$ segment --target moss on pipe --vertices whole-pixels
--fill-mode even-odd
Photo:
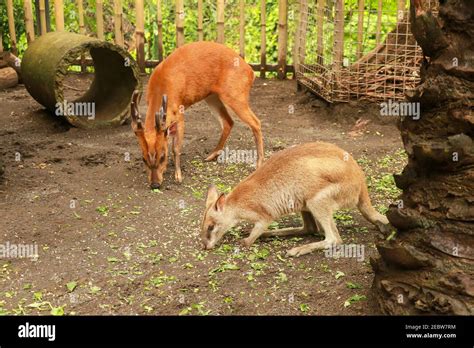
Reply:
[[[71,103],[93,103],[95,110],[94,118],[89,118],[85,116],[71,114],[63,115],[72,125],[85,128],[93,128],[120,125],[128,118],[131,97],[135,89],[141,89],[140,77],[138,67],[129,53],[119,46],[87,36],[65,32],[53,32],[42,36],[30,44],[23,57],[21,67],[24,84],[33,98],[53,113],[56,114],[58,102],[62,105],[66,102]],[[63,91],[63,81],[68,72],[68,67],[82,54],[90,53],[93,60],[95,73],[93,81],[88,91],[81,97],[75,101],[64,100]]]

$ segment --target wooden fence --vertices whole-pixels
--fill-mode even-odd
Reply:
[[[265,77],[267,72],[276,72],[279,79],[285,79],[288,73],[294,73],[293,65],[287,65],[288,35],[288,0],[278,0],[278,53],[277,64],[267,64],[266,37],[266,0],[260,0],[261,16],[261,35],[260,62],[250,64],[254,70],[259,71],[261,77]],[[163,27],[162,0],[156,0],[156,18],[158,29],[157,60],[145,59],[145,31],[144,0],[135,0],[136,19],[135,28],[136,52],[137,62],[142,72],[157,65],[164,58],[163,45]],[[17,42],[15,28],[15,20],[24,20],[27,42],[32,42],[35,38],[35,23],[33,13],[32,2],[24,0],[24,19],[14,19],[13,0],[6,0],[12,53],[17,55]],[[36,18],[36,32],[42,35],[50,31],[49,0],[35,0]],[[124,46],[123,12],[123,5],[121,0],[113,0],[114,24],[114,40],[117,45]],[[175,0],[175,7],[176,47],[180,47],[185,43],[184,32],[184,14],[185,8],[183,0]],[[217,12],[216,24],[217,30],[217,42],[225,43],[224,16],[226,5],[225,0],[217,0]],[[239,0],[239,54],[245,58],[245,0]],[[103,0],[96,0],[96,37],[104,40],[104,21]],[[57,31],[65,29],[64,18],[63,0],[54,0],[55,27]],[[203,40],[203,0],[198,0],[197,9],[198,13],[197,24],[198,40]],[[86,34],[84,23],[84,7],[83,0],[76,0],[79,26],[79,33]],[[92,65],[92,61],[83,58],[77,63],[83,66]],[[0,51],[4,50],[0,39]]]

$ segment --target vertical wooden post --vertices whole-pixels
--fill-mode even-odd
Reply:
[[[380,44],[381,38],[381,26],[382,18],[383,6],[382,1],[384,0],[378,0],[377,15],[376,34],[376,41],[377,45]]]
[[[295,41],[293,51],[293,62],[296,75],[299,72],[300,64],[304,64],[305,60],[306,46],[306,34],[307,26],[308,8],[308,4],[307,0],[300,0],[298,7],[298,19],[296,24],[295,35]]]
[[[185,41],[184,34],[184,15],[185,17],[184,9],[184,4],[183,0],[176,0],[176,17],[175,21],[176,25],[176,46],[179,47],[183,45],[184,45]]]
[[[260,62],[260,77],[265,79],[266,75],[266,2],[265,0],[261,0],[260,2],[261,12],[261,41]]]
[[[317,60],[320,65],[324,65],[324,43],[323,39],[324,35],[323,29],[324,31],[324,9],[325,1],[321,0],[318,0],[317,5]]]
[[[54,0],[55,17],[56,31],[64,31],[64,13],[63,6],[64,8],[63,0]]]
[[[240,14],[239,33],[239,46],[240,56],[245,59],[245,0],[240,0],[239,3]]]
[[[40,8],[40,1],[38,0],[34,0],[35,2],[35,15],[36,19],[35,28],[35,34],[38,36],[42,35],[41,34],[41,24],[40,11],[39,6]]]
[[[135,32],[136,46],[136,50],[137,62],[140,70],[143,74],[145,71],[145,62],[144,39],[144,4],[143,0],[135,0],[136,8],[136,28]]]
[[[225,42],[225,29],[224,25],[225,17],[224,12],[225,0],[218,0],[217,3],[217,42],[220,43],[224,44]]]
[[[334,64],[334,69],[337,74],[340,71],[343,59],[344,49],[344,0],[337,0],[336,3],[335,26],[334,43],[334,56],[333,60]]]
[[[277,62],[278,66],[278,70],[277,74],[279,79],[286,79],[286,68],[287,46],[287,10],[288,0],[278,0],[279,9],[279,13],[278,36],[278,58]]]
[[[162,15],[161,0],[157,0],[157,17],[158,37],[157,43],[158,55],[158,60],[161,62],[163,59],[164,54],[163,49],[163,24]]]
[[[123,36],[122,31],[123,26],[122,21],[122,4],[121,0],[114,0],[114,23],[115,39],[115,43],[120,46],[123,46]]]
[[[50,9],[49,0],[45,0],[45,7],[46,25],[46,30],[47,32],[51,32],[50,14]]]
[[[398,0],[397,7],[397,18],[398,22],[402,22],[404,18],[405,14],[406,4],[406,0]]]
[[[3,42],[2,37],[3,39],[3,32],[1,28],[0,30],[0,52],[3,52],[4,50],[3,46]]]
[[[198,29],[197,27],[198,35],[198,41],[202,41],[204,40],[203,31],[203,2],[202,0],[198,0]]]
[[[363,39],[363,31],[364,25],[363,27],[364,15],[365,1],[363,0],[358,0],[358,26],[357,39],[356,58],[359,59],[362,55],[363,47],[362,49]]]
[[[16,34],[14,20],[14,15],[13,0],[7,0],[7,11],[8,21],[9,31],[11,46],[11,51],[14,55],[18,55]]]
[[[39,3],[40,18],[41,26],[41,35],[42,35],[46,34],[47,30],[46,16],[45,7],[45,0],[40,0]]]
[[[104,31],[103,12],[103,0],[96,0],[96,20],[97,34],[97,38],[101,40],[104,40]]]
[[[27,41],[28,43],[33,42],[35,38],[34,27],[34,23],[32,5],[31,1],[24,0],[24,15],[25,19],[26,35]],[[1,42],[1,37],[0,40]]]
[[[83,2],[83,0],[77,0],[78,10],[79,30],[80,34],[85,35],[84,13]],[[80,61],[81,59],[81,71],[82,73],[86,72],[87,68],[85,62],[85,55],[81,53]]]

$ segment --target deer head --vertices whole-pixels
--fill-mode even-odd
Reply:
[[[174,132],[176,126],[174,122],[169,128],[166,121],[168,105],[167,95],[162,96],[160,111],[154,113],[154,122],[152,122],[150,128],[150,121],[144,126],[142,122],[138,107],[141,96],[141,92],[135,91],[132,97],[131,108],[132,129],[137,137],[142,151],[143,161],[145,163],[148,175],[148,179],[151,189],[159,189],[163,181],[163,175],[167,167],[168,157],[168,136]],[[150,117],[148,112],[147,117]]]

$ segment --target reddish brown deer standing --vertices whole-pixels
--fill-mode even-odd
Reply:
[[[213,112],[217,113],[222,129],[222,134],[216,147],[206,159],[206,161],[214,160],[223,148],[233,126],[233,122],[226,107],[230,107],[244,123],[250,127],[255,139],[257,150],[257,169],[263,162],[263,142],[261,128],[261,123],[249,107],[249,93],[254,80],[254,74],[251,67],[236,53],[232,49],[217,43],[201,41],[184,45],[177,49],[156,68],[150,78],[147,90],[147,108],[145,124],[142,124],[138,110],[140,96],[137,91],[133,97],[131,106],[132,128],[137,136],[143,155],[143,159],[147,167],[149,180],[151,188],[159,188],[163,181],[163,174],[166,169],[168,160],[168,137],[172,136],[172,147],[175,164],[175,178],[177,182],[181,182],[182,178],[180,158],[184,132],[184,110],[198,101],[205,100]]]

